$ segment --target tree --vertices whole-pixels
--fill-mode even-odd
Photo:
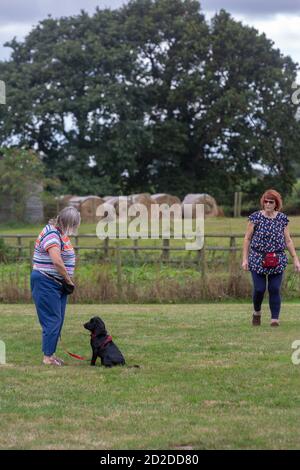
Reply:
[[[294,178],[294,166],[300,160],[297,143],[300,124],[293,118],[297,107],[291,102],[292,84],[296,78],[297,67],[289,57],[283,56],[265,36],[235,20],[222,9],[208,25],[196,0],[132,0],[119,10],[98,9],[91,17],[82,10],[81,15],[58,19],[47,18],[34,28],[22,43],[13,40],[8,44],[12,49],[12,60],[0,64],[0,75],[7,83],[7,107],[0,107],[0,142],[26,146],[42,153],[47,176],[55,176],[60,179],[65,193],[117,194],[143,191],[172,192],[182,196],[188,192],[209,192],[223,202],[231,202],[234,189],[238,186],[253,195],[272,185],[285,194],[290,191]],[[257,178],[257,167],[262,171]]]
[[[299,132],[299,124],[294,117],[296,108],[291,101],[292,83],[296,80],[297,66],[289,57],[284,57],[279,50],[274,49],[272,41],[268,40],[264,34],[260,34],[254,29],[237,22],[223,10],[213,18],[211,32],[212,58],[205,73],[217,80],[218,85],[213,96],[213,101],[206,118],[205,126],[202,132],[209,146],[207,149],[210,160],[220,167],[220,173],[225,176],[224,181],[229,187],[239,185],[242,190],[246,189],[249,181],[254,175],[259,166],[263,171],[255,186],[251,188],[250,195],[259,194],[271,185],[284,193],[290,192],[294,179],[293,162],[299,161],[299,153],[296,136]]]
[[[31,186],[38,182],[42,182],[44,177],[43,172],[44,168],[39,156],[34,152],[23,149],[8,149],[2,148],[0,151],[0,207],[4,209],[4,206],[14,219],[21,220],[23,219],[26,200]]]

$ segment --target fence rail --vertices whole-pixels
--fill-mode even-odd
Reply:
[[[79,243],[81,239],[95,239],[99,240],[96,234],[81,234],[74,237],[73,247],[78,255],[81,250],[102,250],[106,258],[109,258],[110,252],[123,251],[131,251],[135,253],[143,251],[161,251],[161,258],[167,261],[170,257],[170,252],[187,252],[186,247],[170,246],[170,240],[180,240],[173,237],[169,238],[160,237],[155,239],[148,238],[153,241],[161,240],[162,244],[158,246],[147,245],[139,246],[139,242],[146,239],[144,237],[132,239],[133,244],[129,246],[122,246],[122,239],[111,239],[107,238],[97,245],[83,245]],[[216,252],[220,251],[232,253],[234,255],[241,250],[241,246],[237,246],[237,239],[244,239],[244,233],[225,234],[215,233],[205,234],[205,242],[203,246],[200,250],[191,250],[196,253],[196,257],[204,256],[204,252]],[[33,252],[36,235],[30,234],[0,234],[0,239],[16,239],[17,245],[9,245],[9,248],[17,249],[17,258],[21,259],[30,259]],[[216,238],[227,239],[229,242],[228,246],[211,246],[208,244],[210,238]],[[300,233],[291,234],[292,238],[300,238]],[[111,240],[118,241],[118,245],[111,245]],[[23,241],[25,240],[31,240],[26,247]],[[26,257],[22,256],[24,251],[28,253]],[[183,237],[183,240],[190,241],[190,239]],[[296,247],[296,251],[300,251],[300,247]]]

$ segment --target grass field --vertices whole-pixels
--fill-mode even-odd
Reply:
[[[206,235],[221,234],[230,236],[232,234],[239,234],[243,235],[246,229],[247,223],[247,217],[234,218],[226,217],[217,217],[213,218],[205,218],[204,230]],[[7,235],[32,234],[35,238],[42,229],[44,225],[34,225],[17,223],[11,224],[2,224],[0,226],[0,234]],[[290,232],[300,234],[300,216],[289,216],[290,221],[289,226]],[[78,232],[80,234],[96,234],[96,223],[92,224],[82,223]],[[209,237],[207,240],[207,245],[218,246],[229,246],[229,239]],[[99,244],[100,247],[103,243],[103,240],[91,239],[80,239],[80,245],[84,246],[95,245]],[[146,245],[161,246],[161,240],[140,240],[140,246]],[[119,240],[121,245],[132,245],[132,240],[128,239]],[[171,242],[175,246],[182,246],[186,241],[175,240]],[[6,239],[6,243],[8,244],[16,245],[16,240],[14,239],[10,240]],[[242,246],[242,238],[238,238],[237,241],[238,246]],[[29,245],[29,239],[23,241],[25,247]],[[295,239],[298,241],[299,248],[300,247],[300,243],[299,239]]]
[[[247,217],[240,217],[236,218],[228,217],[205,218],[205,228],[208,233],[229,233],[227,234],[244,232],[247,224]],[[15,222],[16,223],[0,223],[0,233],[7,234],[15,234],[22,233],[27,234],[36,233],[43,228],[44,225],[39,225],[19,223]],[[290,221],[289,226],[291,232],[300,232],[300,216],[288,216]],[[95,233],[96,224],[82,223],[79,229],[79,234],[88,233]]]
[[[92,368],[88,364],[68,358],[59,347],[57,353],[66,359],[67,365],[61,369],[41,366],[40,330],[33,305],[0,305],[0,340],[5,341],[7,350],[7,365],[0,366],[0,408],[1,416],[0,449],[272,449],[294,449],[300,447],[300,405],[299,382],[300,366],[291,364],[292,341],[300,339],[299,316],[299,304],[284,304],[282,310],[282,323],[279,329],[270,329],[267,304],[264,309],[263,325],[259,328],[250,327],[251,304],[219,304],[193,305],[69,305],[63,333],[64,344],[70,351],[90,357],[89,335],[82,327],[82,323],[97,313],[106,321],[109,331],[124,354],[129,365],[139,364],[140,368]]]

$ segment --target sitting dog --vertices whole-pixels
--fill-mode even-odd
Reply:
[[[100,317],[92,317],[90,321],[84,324],[83,327],[91,332],[91,345],[93,353],[91,361],[91,366],[95,366],[97,357],[101,357],[101,363],[103,366],[110,367],[118,365],[125,365],[125,361],[124,357],[121,352],[112,340],[112,337],[108,335],[104,323]]]

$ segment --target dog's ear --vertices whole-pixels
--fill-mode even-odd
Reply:
[[[102,321],[100,317],[94,317],[93,321],[93,325],[96,334],[107,334],[104,322]]]

